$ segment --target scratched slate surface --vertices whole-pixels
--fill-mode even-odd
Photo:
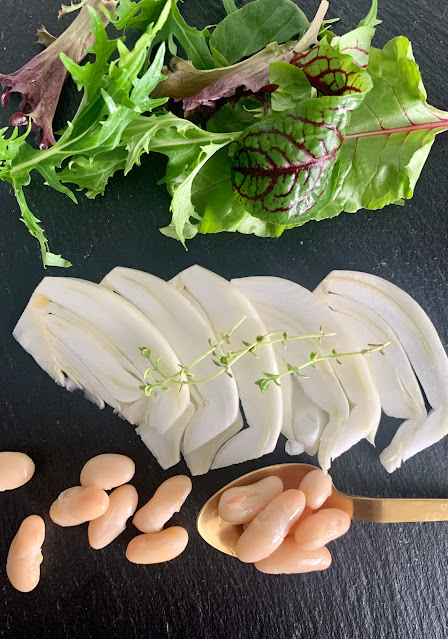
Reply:
[[[135,533],[131,526],[114,544],[99,552],[88,547],[85,528],[62,529],[48,524],[41,583],[31,595],[16,593],[7,582],[4,567],[9,544],[22,518],[32,513],[42,514],[48,523],[48,507],[61,490],[77,483],[79,470],[87,459],[106,450],[130,455],[137,463],[135,482],[141,501],[148,499],[157,485],[169,475],[184,471],[184,465],[163,473],[132,429],[107,409],[101,412],[82,397],[58,388],[11,338],[12,328],[42,275],[37,248],[18,218],[18,210],[9,188],[1,183],[0,380],[0,448],[27,451],[37,463],[34,480],[18,491],[0,494],[0,636],[7,638],[143,637],[162,639],[270,639],[279,638],[446,639],[448,633],[447,588],[448,524],[382,525],[354,523],[349,535],[333,544],[333,567],[323,574],[269,577],[207,547],[195,532],[195,517],[202,503],[226,482],[265,464],[288,460],[281,441],[275,453],[263,459],[216,472],[194,480],[194,493],[174,522],[186,527],[192,539],[184,555],[165,566],[134,567],[123,558],[126,544]],[[196,262],[229,277],[257,274],[279,275],[313,288],[328,271],[337,268],[366,270],[384,277],[407,289],[429,312],[444,342],[448,346],[447,218],[448,172],[446,168],[448,137],[438,137],[411,203],[377,212],[362,212],[303,227],[274,240],[228,235],[197,237],[186,251],[156,230],[168,221],[168,198],[163,187],[155,186],[155,176],[162,176],[161,158],[147,158],[129,179],[114,178],[104,198],[92,202],[82,198],[78,207],[36,181],[27,191],[31,205],[43,220],[53,246],[76,264],[67,275],[98,281],[116,264],[147,270],[165,278]],[[389,442],[398,423],[391,419],[382,421],[375,449],[364,442],[335,462],[332,471],[335,483],[342,490],[370,496],[448,497],[447,467],[448,439],[426,451],[389,477],[378,462],[378,454]],[[448,108],[446,73],[448,19],[444,3],[416,0],[405,3],[382,0],[376,44],[382,45],[397,33],[411,37],[432,105]],[[63,27],[55,22],[58,1],[0,0],[0,69],[5,73],[20,67],[38,48],[33,44],[35,29],[42,23],[58,34]],[[220,1],[187,0],[182,11],[199,26],[215,23],[223,14]],[[368,0],[333,2],[332,15],[341,15],[341,30],[354,26],[368,10]],[[304,0],[302,6],[310,17],[318,4],[313,0]],[[76,100],[76,91],[68,86],[64,94]]]

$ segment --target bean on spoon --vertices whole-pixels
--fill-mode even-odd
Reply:
[[[301,548],[309,550],[315,550],[325,545],[329,542],[345,534],[350,529],[351,520],[347,513],[337,508],[328,508],[317,511],[297,524],[294,534],[295,541]]]
[[[321,469],[317,469],[308,473],[301,482],[298,488],[303,491],[305,495],[307,507],[312,510],[316,510],[320,508],[332,493],[332,478],[328,473],[324,473]]]
[[[301,490],[290,489],[277,496],[254,519],[240,537],[236,545],[236,555],[242,562],[253,563],[265,558],[277,549],[287,535],[290,529],[299,518],[305,508],[305,495]]]
[[[283,483],[279,477],[275,476],[270,476],[250,485],[232,488],[226,491],[221,495],[218,506],[218,512],[221,518],[228,523],[237,524],[246,524],[252,521],[267,505],[273,499],[282,493],[283,489]]]
[[[271,555],[255,563],[255,567],[261,572],[269,574],[297,574],[301,573],[326,570],[331,564],[331,555],[326,546],[313,551],[300,548],[295,542],[294,538],[288,537],[283,542]]]

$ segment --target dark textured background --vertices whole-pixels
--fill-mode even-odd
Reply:
[[[136,459],[135,483],[142,501],[148,499],[157,485],[169,475],[184,471],[184,465],[163,473],[130,426],[106,410],[101,412],[81,396],[69,394],[54,383],[11,338],[11,330],[43,273],[35,243],[18,220],[18,208],[8,186],[0,184],[1,237],[0,332],[0,448],[27,451],[36,462],[37,472],[32,481],[18,491],[0,494],[0,636],[9,638],[96,637],[199,639],[343,638],[348,639],[446,639],[448,635],[447,587],[448,523],[393,525],[353,524],[350,534],[333,544],[333,567],[323,574],[271,577],[209,548],[195,533],[195,517],[202,503],[223,484],[252,469],[287,458],[281,440],[276,453],[255,462],[213,472],[194,481],[194,493],[174,521],[188,528],[192,540],[183,556],[166,565],[141,567],[128,563],[123,556],[127,542],[135,533],[131,526],[114,544],[99,552],[89,549],[85,527],[64,529],[48,524],[40,586],[28,596],[14,591],[5,578],[4,566],[9,545],[23,517],[40,512],[48,522],[48,507],[59,492],[78,481],[79,470],[89,457],[105,451],[124,453]],[[287,232],[277,240],[225,234],[195,238],[186,253],[179,244],[162,236],[157,229],[168,222],[168,195],[155,179],[164,172],[160,156],[149,158],[127,178],[114,177],[104,198],[75,204],[36,181],[27,191],[30,204],[43,221],[53,248],[76,264],[67,275],[98,281],[115,265],[139,268],[166,278],[196,262],[227,277],[260,274],[281,275],[312,288],[333,268],[366,270],[386,278],[405,288],[428,310],[446,346],[448,342],[447,218],[448,172],[446,168],[448,136],[438,137],[412,199],[405,207],[390,207],[378,212],[359,212]],[[378,435],[376,450],[365,442],[335,461],[332,472],[336,485],[343,490],[371,496],[448,496],[447,461],[448,439],[421,454],[390,476],[379,463],[378,453],[388,444],[398,423],[384,419]],[[382,46],[389,38],[402,33],[412,40],[432,105],[448,108],[446,73],[448,22],[445,2],[382,0],[376,44]],[[64,25],[56,25],[57,0],[0,0],[0,70],[7,73],[23,65],[36,51],[34,30],[42,23],[58,34]],[[182,11],[198,25],[212,24],[224,16],[220,0],[187,0]],[[333,2],[330,14],[341,16],[340,33],[355,25],[368,11],[368,0]],[[317,0],[303,0],[302,7],[310,17],[317,7]],[[65,95],[77,96],[73,89],[65,88]]]

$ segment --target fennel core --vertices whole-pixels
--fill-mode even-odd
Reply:
[[[167,375],[160,369],[161,355],[153,360],[151,349],[147,347],[140,347],[141,355],[150,362],[150,366],[144,373],[144,383],[139,388],[149,397],[159,388],[164,391],[170,391],[174,386],[178,386],[179,393],[185,385],[198,385],[215,379],[224,373],[232,377],[231,366],[246,355],[258,356],[256,352],[258,348],[268,344],[272,345],[282,343],[286,349],[286,342],[305,339],[318,339],[320,344],[324,338],[336,336],[336,333],[325,333],[321,326],[318,334],[297,335],[291,336],[281,329],[257,336],[252,342],[242,340],[243,348],[235,351],[231,350],[222,355],[216,351],[225,344],[230,344],[230,338],[232,334],[245,320],[247,316],[243,316],[216,344],[209,340],[210,348],[203,354],[188,365],[179,365],[179,371],[171,375]],[[385,349],[391,342],[390,340],[381,344],[368,344],[366,348],[359,351],[339,353],[333,348],[331,354],[321,354],[316,351],[311,352],[308,361],[295,366],[286,362],[286,370],[280,373],[274,373],[264,372],[264,377],[253,382],[260,388],[261,393],[267,391],[271,383],[281,386],[281,379],[289,375],[294,374],[303,378],[308,377],[300,372],[310,366],[318,368],[319,362],[334,359],[342,366],[341,358],[359,355],[368,356],[375,352],[386,355]],[[216,373],[204,378],[196,379],[191,369],[207,357],[211,357],[213,362],[219,369]]]

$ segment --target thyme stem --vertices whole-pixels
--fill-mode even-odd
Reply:
[[[164,391],[169,391],[174,386],[178,386],[180,391],[186,385],[196,385],[213,380],[225,373],[232,376],[230,367],[246,355],[250,354],[257,357],[257,349],[268,344],[272,345],[280,343],[284,345],[289,341],[308,339],[318,339],[320,343],[323,338],[335,336],[335,333],[324,333],[321,326],[319,334],[313,334],[289,336],[285,331],[280,330],[272,331],[264,335],[259,335],[252,342],[242,341],[244,347],[236,351],[228,350],[226,354],[221,354],[217,352],[224,344],[230,344],[230,338],[236,329],[240,327],[248,316],[244,316],[215,344],[209,339],[210,349],[187,365],[180,365],[179,370],[171,375],[164,374],[159,365],[161,359],[160,355],[155,361],[152,357],[150,348],[144,347],[140,348],[142,356],[149,360],[150,366],[144,373],[144,384],[139,387],[148,397],[158,388]],[[333,349],[332,353],[327,355],[320,355],[316,352],[312,352],[308,361],[298,366],[293,366],[287,362],[287,370],[281,373],[264,373],[265,377],[254,382],[263,391],[267,390],[271,381],[280,387],[280,379],[294,373],[303,377],[300,372],[308,366],[317,367],[319,362],[334,358],[341,365],[340,358],[358,355],[368,355],[374,352],[379,351],[385,354],[383,350],[390,342],[383,344],[374,344],[361,351],[346,353],[338,353]],[[197,364],[211,356],[214,364],[220,369],[214,374],[204,378],[195,379],[192,370]]]
[[[287,368],[283,373],[274,374],[264,373],[265,377],[255,382],[260,388],[262,392],[268,389],[271,382],[280,385],[280,379],[292,374],[296,374],[301,377],[305,377],[299,372],[310,366],[317,368],[319,362],[334,359],[340,364],[343,364],[340,360],[341,358],[354,356],[358,355],[367,356],[375,352],[379,352],[385,356],[385,353],[383,349],[391,343],[391,340],[390,340],[382,344],[369,345],[369,348],[363,349],[361,351],[338,353],[333,349],[332,353],[327,355],[320,355],[316,352],[311,353],[309,360],[301,365],[293,366],[288,363],[286,364]]]

